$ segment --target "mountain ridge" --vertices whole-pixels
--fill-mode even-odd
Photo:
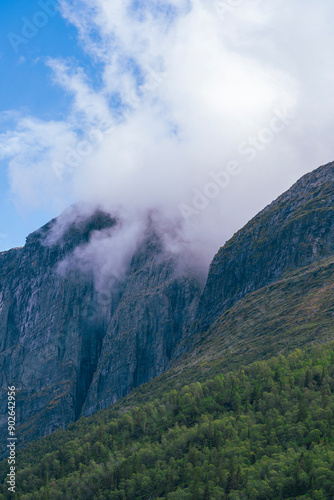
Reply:
[[[197,318],[199,330],[206,330],[222,313],[247,294],[277,280],[288,267],[295,268],[310,264],[316,260],[334,253],[334,163],[332,162],[303,176],[288,190],[261,211],[229,240],[217,253],[210,266],[207,283],[202,295]]]

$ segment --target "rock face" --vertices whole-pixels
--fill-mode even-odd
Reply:
[[[45,244],[57,222],[53,221],[28,237],[25,247],[4,252],[0,256],[0,344],[1,416],[2,442],[5,443],[7,386],[17,386],[17,426],[21,442],[36,439],[70,423],[80,417],[85,402],[85,413],[89,414],[115,401],[133,388],[159,374],[166,369],[176,346],[184,334],[184,326],[195,311],[204,284],[187,272],[179,272],[176,257],[166,256],[161,241],[153,231],[148,234],[133,257],[123,284],[109,294],[106,301],[101,300],[95,288],[92,275],[78,270],[70,270],[60,275],[56,266],[77,248],[88,243],[92,234],[117,227],[117,221],[98,211],[92,216],[69,225],[59,241],[50,245]]]
[[[83,276],[75,275],[72,280],[63,279],[55,272],[57,264],[80,242],[87,242],[91,231],[113,226],[116,222],[101,213],[77,227],[72,227],[57,246],[47,247],[42,244],[54,221],[28,237],[25,247],[0,254],[0,345],[1,431],[5,433],[7,385],[17,387],[17,400],[16,417],[21,439],[37,438],[69,423],[80,415],[82,405],[97,365],[105,331],[104,321],[89,322],[85,304],[94,297],[94,284]]]
[[[127,394],[130,389],[148,381],[166,370],[177,346],[186,334],[186,327],[194,316],[203,286],[200,279],[191,274],[178,271],[176,259],[164,254],[161,241],[153,234],[145,245],[141,247],[132,261],[130,273],[120,302],[107,329],[98,366],[89,390],[84,410],[85,415],[89,415],[101,408],[105,408]]]
[[[228,241],[218,252],[211,263],[208,277],[197,314],[198,331],[206,331],[221,314],[246,295],[276,281],[283,276],[286,271],[308,265],[334,253],[334,163],[330,163],[304,176],[287,191],[262,211]]]
[[[219,251],[211,264],[206,286],[194,272],[181,265],[176,257],[165,252],[162,240],[153,229],[148,230],[129,261],[122,286],[112,289],[111,300],[103,301],[95,286],[92,274],[77,268],[69,269],[61,275],[57,270],[59,263],[89,242],[93,236],[109,230],[111,237],[118,226],[118,221],[100,212],[76,218],[66,224],[61,237],[51,240],[58,222],[54,220],[28,237],[25,247],[0,253],[0,396],[1,442],[5,444],[7,386],[15,385],[17,389],[17,427],[21,442],[28,442],[67,425],[82,415],[88,415],[111,404],[134,388],[162,373],[183,353],[185,339],[190,346],[192,333],[205,332],[221,314],[247,294],[276,281],[288,271],[311,263],[334,253],[334,164],[329,164],[304,177],[252,220]]]

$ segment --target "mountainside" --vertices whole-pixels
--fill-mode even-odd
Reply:
[[[330,163],[304,176],[285,193],[263,210],[229,240],[220,250],[211,263],[207,282],[201,300],[197,316],[200,331],[204,331],[211,326],[218,317],[244,296],[280,279],[286,271],[308,265],[324,257],[334,255],[334,163]]]
[[[82,388],[89,385],[92,374],[95,370],[104,335],[103,326],[100,322],[90,323],[84,309],[85,299],[94,296],[94,284],[83,276],[76,275],[72,280],[65,280],[55,272],[57,264],[80,242],[88,241],[91,231],[104,227],[110,227],[116,222],[103,215],[98,213],[96,217],[64,235],[64,239],[57,246],[47,247],[42,244],[43,239],[50,229],[52,222],[28,237],[25,247],[0,254],[0,334],[1,350],[0,355],[1,399],[1,432],[5,433],[7,385],[15,385],[18,390],[18,400],[17,417],[22,441],[27,433],[29,437],[39,437],[54,430],[79,416],[82,402]]]
[[[209,371],[213,374],[215,365],[224,370],[233,368],[275,355],[287,353],[296,348],[305,348],[313,344],[321,344],[334,339],[334,255],[287,274],[281,279],[246,296],[221,315],[205,333],[196,334],[186,340],[183,346],[183,356],[174,365],[175,370],[195,371],[198,366],[197,379],[202,377],[202,371]]]
[[[189,273],[181,275],[174,258],[165,256],[160,239],[152,231],[143,241],[131,262],[123,284],[110,293],[107,303],[102,302],[95,289],[92,275],[76,269],[69,270],[61,276],[57,271],[57,265],[76,248],[88,242],[92,233],[112,228],[118,223],[103,213],[97,213],[86,220],[70,225],[60,241],[50,246],[44,243],[56,221],[52,222],[28,237],[25,247],[0,254],[0,329],[1,419],[2,439],[5,435],[7,385],[15,385],[17,389],[17,410],[18,432],[21,441],[35,439],[67,425],[79,417],[88,394],[88,401],[85,412],[90,413],[101,407],[105,407],[126,394],[134,387],[161,373],[166,369],[175,347],[182,337],[184,327],[197,304],[203,284]]]
[[[161,243],[156,237],[151,237],[148,244],[140,248],[132,262],[131,269],[122,298],[107,328],[98,365],[85,402],[84,414],[89,415],[101,408],[105,408],[127,394],[130,389],[148,381],[166,370],[177,346],[186,334],[185,328],[194,317],[203,286],[199,278],[191,274],[180,274],[174,257],[164,255]]]
[[[314,342],[321,343],[333,338],[334,238],[334,166],[333,162],[304,176],[294,186],[261,212],[222,247],[213,260],[205,286],[195,269],[180,266],[177,256],[166,253],[161,238],[153,228],[148,228],[128,265],[121,286],[109,290],[111,299],[102,302],[91,272],[74,267],[61,274],[57,271],[58,265],[97,235],[108,233],[111,239],[120,221],[98,211],[90,216],[82,216],[67,224],[60,239],[49,239],[58,221],[51,222],[28,237],[25,247],[0,253],[0,312],[1,440],[5,443],[6,403],[7,385],[17,386],[17,433],[22,444],[38,438],[68,424],[83,415],[88,416],[126,396],[133,389],[168,371],[159,380],[171,380],[178,385],[184,376],[195,381],[221,370],[231,368]]]

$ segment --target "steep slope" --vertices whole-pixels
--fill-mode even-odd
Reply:
[[[177,498],[195,494],[221,498],[227,495],[252,493],[252,498],[298,498],[298,494],[313,493],[321,498],[332,498],[331,462],[326,457],[332,456],[332,381],[333,347],[308,348],[334,339],[334,255],[316,261],[305,267],[285,271],[279,280],[247,295],[220,316],[207,332],[187,338],[186,353],[172,368],[135,391],[109,410],[99,412],[89,419],[83,418],[64,433],[57,433],[27,449],[19,460],[24,465],[17,482],[24,485],[25,498],[43,498],[48,490],[59,497],[67,490],[83,498],[98,498],[102,488],[104,497],[121,498],[132,498],[157,493],[164,496],[168,477],[173,478],[167,498]],[[154,282],[151,272],[159,273],[156,259],[150,260],[146,248],[144,261],[140,251],[133,261],[133,272],[127,284],[132,284],[122,298],[134,301],[136,314],[140,313],[135,300],[141,301],[143,292],[139,285]],[[111,332],[117,329],[113,326],[105,337],[102,359],[110,365],[102,376],[107,377],[107,386],[114,371],[123,369],[112,361],[114,348],[110,346]],[[245,368],[249,363],[280,353],[288,353],[297,347],[306,348],[305,353],[295,352],[286,362],[283,358]],[[213,430],[216,441],[210,441],[210,421],[229,429],[233,438],[222,441]],[[227,376],[230,386],[215,391],[217,380],[208,380],[225,371],[240,368],[244,370]],[[231,456],[236,456],[242,472],[232,488],[229,478],[237,464],[230,461]],[[123,317],[120,301],[114,316],[135,329],[127,314]],[[122,347],[131,353],[133,335],[122,334]],[[217,456],[213,462],[221,472],[211,476],[207,461]],[[131,469],[138,460],[139,455],[148,467],[144,470]],[[152,255],[159,253],[159,240],[150,239]],[[193,468],[195,452],[204,474]],[[169,458],[181,453],[183,458],[170,466]],[[154,285],[143,299],[150,306]],[[261,373],[265,389],[260,389],[257,373]],[[305,463],[297,474],[300,457],[305,457]],[[248,397],[244,398],[238,387],[246,387]],[[154,455],[154,463],[160,463],[157,473],[150,461]],[[269,420],[276,432],[267,432]],[[132,371],[130,378],[134,386],[136,370]],[[164,277],[168,285],[169,272],[166,267]],[[1,474],[5,475],[6,467],[4,463],[0,468]],[[275,419],[272,423],[273,404],[276,409]],[[148,448],[148,439],[152,439],[152,450]],[[163,256],[159,262],[171,261]],[[254,379],[245,382],[250,373]],[[76,468],[81,459],[80,473]],[[119,360],[132,359],[127,355]],[[46,478],[54,478],[51,485]],[[144,353],[151,348],[147,343]],[[266,478],[269,470],[274,472]]]
[[[198,379],[202,370],[212,370],[217,365],[221,369],[230,369],[278,354],[285,354],[296,348],[304,348],[313,344],[319,344],[334,340],[334,255],[290,273],[286,273],[282,279],[255,292],[249,294],[220,316],[205,334],[199,333],[188,340],[187,353],[174,366],[174,373],[180,370],[184,371],[190,369],[195,370],[196,366],[201,367],[198,371]]]
[[[101,212],[97,212],[90,217],[82,217],[69,224],[61,239],[52,244],[45,244],[57,222],[53,221],[28,237],[25,247],[0,254],[0,372],[1,440],[5,443],[6,402],[7,386],[15,385],[17,389],[17,417],[20,442],[38,438],[79,418],[93,378],[100,376],[103,363],[111,356],[116,366],[112,367],[114,391],[110,398],[99,382],[98,393],[100,400],[94,399],[94,391],[90,392],[90,407],[93,412],[99,404],[103,407],[129,392],[133,387],[160,373],[166,368],[176,344],[182,336],[183,326],[198,300],[203,285],[190,275],[180,276],[175,259],[166,257],[159,239],[154,233],[148,234],[130,263],[125,282],[126,288],[111,294],[112,300],[106,305],[98,300],[92,274],[78,269],[71,269],[61,276],[56,267],[79,246],[86,244],[96,231],[114,230],[118,222]],[[127,317],[134,306],[130,343],[136,346],[130,351],[125,341],[111,344],[115,329],[125,338],[130,327]],[[148,291],[143,286],[150,286],[151,306],[146,302]],[[108,343],[103,343],[106,336]],[[151,324],[148,314],[152,316]]]
[[[334,253],[334,163],[330,163],[304,176],[285,193],[268,206],[232,237],[220,250],[212,261],[207,282],[201,300],[197,316],[199,332],[209,328],[219,316],[246,295],[280,279],[286,270],[302,267]]]
[[[91,279],[87,276],[75,274],[72,280],[64,280],[55,271],[58,264],[77,244],[87,242],[92,231],[114,226],[115,221],[109,217],[97,212],[92,218],[72,226],[57,246],[49,247],[43,244],[44,239],[53,225],[53,221],[28,237],[25,247],[0,254],[0,369],[1,433],[5,431],[7,386],[15,385],[18,391],[17,416],[22,441],[26,433],[30,436],[39,437],[75,419],[80,413],[84,395],[84,388],[89,385],[96,366],[103,339],[105,326],[102,320],[90,321],[85,311],[86,300],[91,300],[94,296],[94,288]]]
[[[171,368],[159,377],[142,386],[121,401],[122,412],[157,398],[165,390],[180,389],[186,384],[204,381],[220,373],[239,368],[248,364],[282,354],[287,355],[296,348],[309,349],[334,340],[334,256],[289,273],[281,280],[246,296],[219,317],[209,330],[189,337],[183,345],[183,356],[173,360]]]
[[[276,284],[270,285],[242,299],[216,322],[210,334],[203,339],[197,336],[195,348],[169,370],[136,389],[107,410],[103,410],[87,419],[82,416],[77,425],[71,424],[66,432],[59,432],[34,445],[39,451],[49,443],[46,449],[55,448],[55,443],[61,435],[60,447],[77,437],[77,429],[84,428],[88,434],[98,421],[105,424],[115,417],[152,401],[161,399],[163,393],[176,390],[180,391],[187,385],[198,382],[203,382],[227,371],[240,369],[255,361],[261,361],[275,355],[283,354],[287,356],[297,348],[304,348],[304,353],[326,351],[327,342],[334,342],[334,297],[332,291],[334,287],[334,257],[301,269]]]
[[[186,326],[193,318],[203,286],[199,277],[187,272],[181,273],[177,269],[177,261],[174,256],[165,255],[161,242],[157,237],[151,236],[149,240],[149,244],[138,251],[132,262],[130,274],[122,298],[108,327],[97,369],[86,400],[84,414],[89,415],[101,408],[105,408],[127,394],[130,389],[148,381],[166,370],[177,346],[185,335]]]

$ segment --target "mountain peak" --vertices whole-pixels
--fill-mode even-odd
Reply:
[[[198,315],[199,329],[205,330],[226,310],[247,294],[276,281],[290,268],[297,268],[308,265],[315,261],[332,254],[334,249],[334,163],[332,162],[305,175],[300,179],[287,191],[265,208],[232,237],[218,252],[211,263],[208,279],[201,301]]]

